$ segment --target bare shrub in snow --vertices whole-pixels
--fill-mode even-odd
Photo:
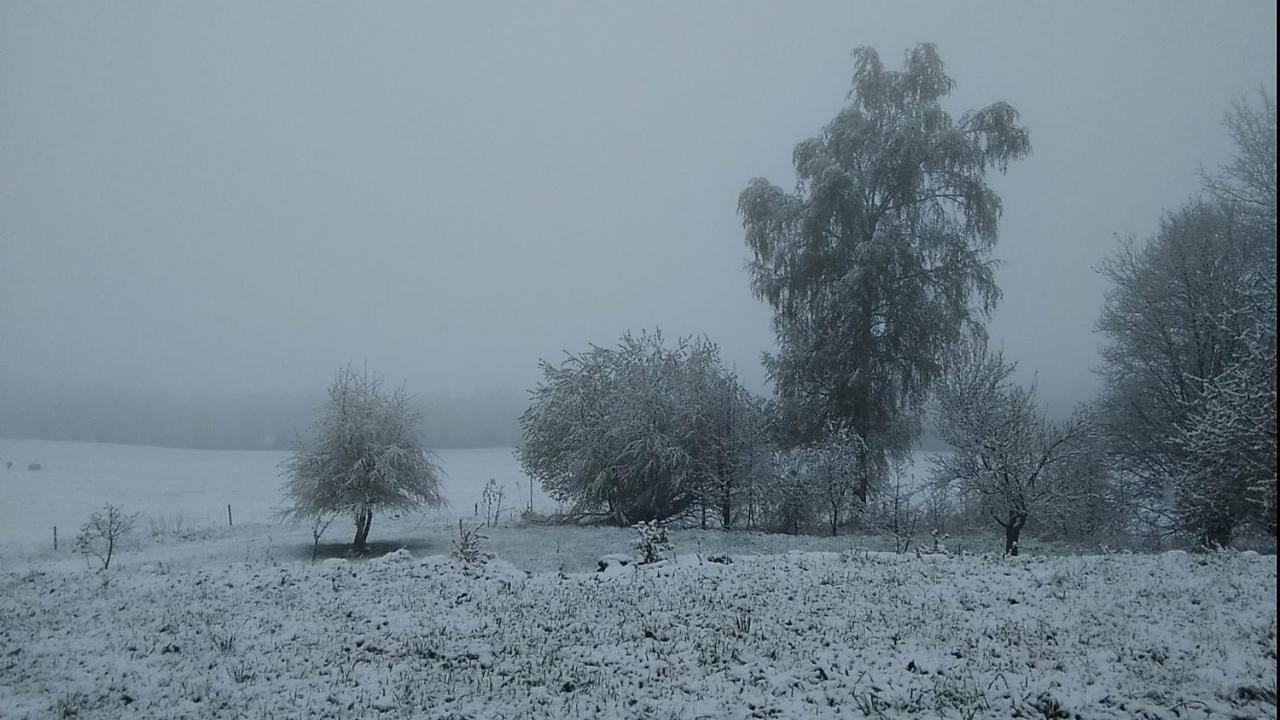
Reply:
[[[460,519],[458,536],[452,543],[451,555],[469,566],[482,565],[492,559],[493,555],[483,550],[482,541],[487,538],[479,533],[480,527],[471,529],[465,528]]]
[[[386,394],[379,376],[358,375],[349,368],[340,369],[329,391],[329,402],[325,405],[310,437],[298,441],[293,456],[283,464],[288,479],[284,491],[293,504],[282,515],[287,519],[308,522],[335,514],[353,514],[356,528],[352,552],[364,553],[375,509],[402,510],[420,506],[437,507],[445,504],[440,492],[440,470],[421,442],[418,430],[419,418],[403,388]]]
[[[152,538],[157,540],[169,537],[179,537],[183,535],[185,524],[185,517],[180,511],[169,515],[149,516],[147,520],[150,534]]]
[[[100,572],[108,570],[115,551],[122,541],[133,531],[138,517],[136,513],[127,513],[120,507],[107,504],[102,509],[93,513],[82,527],[75,542],[76,551],[87,557],[96,557],[100,564]]]
[[[640,552],[640,564],[648,564],[656,562],[672,552],[673,548],[667,529],[652,521],[636,523],[633,528],[636,532],[635,548]]]
[[[908,486],[905,463],[899,463],[894,469],[893,480],[889,482],[869,511],[875,528],[893,536],[895,552],[903,553],[909,551],[918,524],[922,516],[922,512],[913,502],[919,490]]]
[[[485,525],[497,526],[503,500],[505,496],[505,488],[494,479],[490,477],[482,493],[481,504],[485,511]]]

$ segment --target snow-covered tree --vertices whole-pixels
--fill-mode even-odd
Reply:
[[[1110,342],[1104,349],[1104,419],[1111,455],[1122,475],[1131,478],[1144,515],[1161,520],[1167,530],[1187,530],[1207,545],[1226,545],[1240,524],[1274,515],[1273,502],[1252,503],[1249,498],[1272,497],[1275,481],[1275,403],[1274,399],[1276,288],[1276,126],[1274,101],[1264,93],[1260,105],[1237,104],[1226,118],[1237,152],[1216,174],[1203,173],[1206,194],[1165,217],[1157,233],[1143,245],[1128,241],[1099,268],[1112,283],[1098,325]]]
[[[815,488],[809,466],[809,453],[804,449],[792,449],[784,451],[775,451],[770,460],[772,471],[769,478],[759,485],[759,493],[756,500],[758,524],[772,531],[796,534],[810,531],[824,510]],[[816,527],[821,527],[820,519]]]
[[[660,521],[717,506],[731,522],[737,489],[750,461],[741,433],[752,432],[760,424],[753,416],[758,407],[720,363],[717,347],[705,338],[681,339],[674,348],[666,348],[660,333],[625,334],[616,348],[593,347],[587,352],[569,356],[560,366],[542,362],[543,380],[532,392],[531,407],[520,417],[525,439],[517,454],[526,473],[540,480],[550,496],[573,505],[579,514],[602,516],[621,525],[650,520]]]
[[[990,515],[1005,531],[1005,553],[1017,555],[1019,537],[1029,518],[1054,504],[1071,501],[1073,491],[1068,479],[1057,472],[1067,459],[1080,452],[1080,441],[1089,431],[1089,421],[1082,410],[1065,423],[1052,423],[1036,405],[1034,387],[1021,387],[1009,379],[1016,367],[999,353],[989,350],[985,341],[974,339],[959,348],[937,388],[937,427],[942,438],[955,449],[932,459],[934,481],[980,501]]]
[[[866,477],[880,477],[884,473],[879,470],[868,471],[863,464],[883,455],[869,453],[866,440],[845,428],[830,430],[821,442],[796,451],[812,495],[820,506],[831,535],[835,536],[851,516],[862,513],[865,509],[865,502],[859,494]]]
[[[402,510],[421,506],[438,507],[445,503],[440,491],[440,470],[429,451],[422,446],[418,428],[418,415],[403,387],[389,393],[383,390],[381,377],[358,374],[348,367],[339,370],[329,390],[329,398],[309,436],[298,440],[293,454],[283,465],[287,479],[284,490],[292,505],[282,513],[286,519],[309,522],[327,516],[348,514],[354,517],[356,529],[351,551],[364,553],[375,510]]]
[[[1220,319],[1224,332],[1237,331],[1243,348],[1217,375],[1205,380],[1199,402],[1174,429],[1170,441],[1183,454],[1175,478],[1178,506],[1183,524],[1207,544],[1227,544],[1235,527],[1253,522],[1276,533],[1277,409],[1276,275],[1273,268],[1260,268],[1241,279],[1253,287],[1245,294],[1251,301],[1227,310]]]
[[[1262,234],[1274,236],[1276,228],[1277,192],[1277,118],[1274,96],[1265,90],[1260,92],[1255,102],[1243,99],[1233,104],[1225,118],[1225,124],[1235,145],[1235,152],[1229,160],[1215,172],[1200,172],[1205,189],[1222,202],[1233,205],[1243,214],[1257,220]]]
[[[753,259],[749,266],[754,292],[771,306],[779,353],[766,358],[767,369],[777,389],[781,440],[790,447],[817,442],[829,428],[843,428],[866,440],[869,453],[905,457],[919,431],[919,412],[950,348],[976,319],[992,309],[998,297],[992,256],[1002,203],[985,178],[1030,153],[1029,135],[1015,109],[1002,101],[955,118],[942,107],[954,85],[933,45],[923,43],[907,52],[903,70],[886,70],[873,48],[857,48],[849,102],[818,136],[798,143],[793,154],[798,187],[792,193],[758,177],[740,194],[739,207]],[[875,478],[862,477],[854,494],[864,503]],[[886,466],[883,462],[863,462],[862,469]]]

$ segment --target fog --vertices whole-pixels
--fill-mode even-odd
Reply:
[[[449,411],[434,415],[439,443],[507,443],[522,391],[538,380],[538,359],[613,341],[625,330],[659,327],[669,336],[706,332],[752,389],[768,392],[759,356],[773,347],[768,308],[750,294],[737,196],[752,176],[792,184],[791,150],[833,118],[848,93],[853,46],[873,45],[891,68],[915,42],[934,41],[958,85],[947,106],[954,114],[1001,99],[1015,105],[1032,134],[1033,154],[994,182],[1004,200],[998,281],[1005,297],[991,324],[992,335],[1058,413],[1095,394],[1099,339],[1092,330],[1106,285],[1092,269],[1124,234],[1145,235],[1198,186],[1197,168],[1218,163],[1230,145],[1221,118],[1232,101],[1275,82],[1276,14],[1271,2],[1195,3],[659,3],[599,4],[269,3],[5,3],[0,6],[0,403],[0,434],[184,444],[255,445],[294,425],[342,364],[366,365]],[[167,414],[195,405],[212,418],[244,418],[249,438],[225,440],[162,438],[74,429],[90,415],[100,428],[178,424]],[[452,417],[478,424],[464,439],[442,440]],[[291,419],[263,424],[268,406]]]

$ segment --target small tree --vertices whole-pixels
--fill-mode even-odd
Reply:
[[[87,557],[96,557],[100,564],[99,572],[108,571],[116,547],[134,528],[138,515],[124,512],[122,508],[107,503],[102,509],[93,513],[82,527],[75,543],[76,550]]]
[[[318,559],[319,549],[319,542],[329,526],[335,519],[333,515],[319,515],[312,518],[311,530],[313,537],[313,545],[311,559],[313,563]]]
[[[923,512],[915,505],[915,498],[919,492],[919,488],[912,487],[909,482],[906,462],[900,462],[895,465],[890,481],[873,509],[875,517],[875,524],[879,529],[891,534],[895,542],[895,551],[901,553],[908,551],[914,538],[914,534]],[[938,531],[935,526],[933,531],[935,536]]]
[[[421,443],[417,430],[419,418],[403,388],[389,394],[382,391],[381,378],[355,374],[350,368],[340,369],[329,391],[330,396],[310,437],[298,441],[293,456],[283,463],[287,478],[285,493],[294,504],[283,512],[284,518],[309,522],[333,514],[353,514],[356,528],[351,552],[364,553],[375,509],[399,510],[422,506],[439,507],[445,503],[440,493],[440,470]]]
[[[1005,531],[1005,553],[1017,556],[1019,537],[1030,515],[1053,503],[1068,501],[1068,485],[1053,471],[1079,449],[1076,441],[1084,436],[1088,426],[1084,412],[1078,412],[1066,424],[1051,423],[1035,405],[1034,390],[1013,384],[1009,379],[1016,366],[1004,360],[1002,353],[989,351],[984,340],[971,340],[954,359],[938,389],[938,424],[941,437],[955,448],[954,452],[933,458],[935,483],[957,486],[962,494],[978,499],[990,515]]]
[[[498,483],[491,477],[483,490],[481,502],[485,509],[485,526],[497,525],[501,509],[502,502],[505,496],[505,488]]]

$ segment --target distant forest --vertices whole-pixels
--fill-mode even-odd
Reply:
[[[307,432],[323,400],[323,396],[177,394],[145,390],[0,381],[0,438],[98,442],[189,448],[277,450],[289,449],[298,434]],[[419,395],[424,441],[428,447],[451,448],[515,446],[519,440],[518,417],[528,404],[527,393],[518,389],[494,388],[467,393]]]

